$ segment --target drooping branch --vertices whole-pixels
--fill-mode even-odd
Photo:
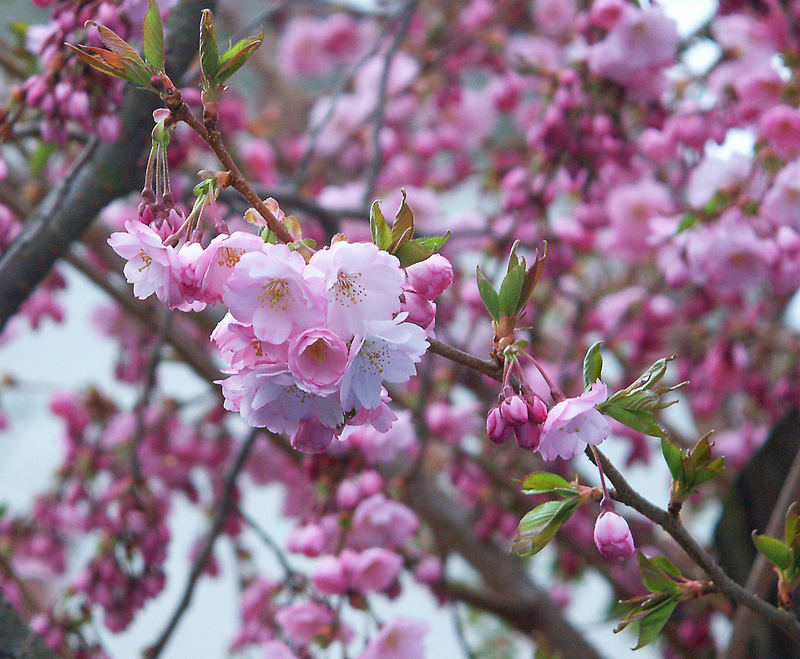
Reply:
[[[116,143],[98,145],[94,140],[85,148],[72,170],[57,187],[50,192],[28,219],[24,230],[0,257],[0,331],[73,242],[79,237],[101,209],[111,201],[136,189],[141,183],[138,173],[141,159],[152,129],[152,112],[157,106],[157,98],[149,93],[128,88],[120,112],[121,134]],[[197,52],[196,33],[201,10],[216,4],[214,0],[181,0],[171,11],[166,27],[170,36],[167,54],[167,69],[178,80]]]

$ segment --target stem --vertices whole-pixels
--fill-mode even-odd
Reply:
[[[726,574],[722,569],[688,532],[677,517],[647,501],[632,488],[621,474],[601,451],[597,450],[597,458],[615,489],[612,495],[615,500],[632,508],[662,528],[680,545],[693,561],[705,571],[719,590],[730,599],[754,611],[765,620],[783,631],[796,642],[800,644],[800,622],[793,614],[779,609],[749,592]],[[587,451],[587,456],[593,460],[593,454]]]
[[[599,458],[597,449],[594,445],[590,445],[589,447],[594,457],[594,462],[597,467],[599,472],[603,497],[600,504],[603,511],[609,510],[614,507],[607,487],[602,464]]]
[[[223,166],[231,175],[230,186],[239,192],[263,218],[269,227],[283,243],[293,243],[294,239],[285,227],[274,215],[256,193],[246,180],[225,147],[218,131],[214,130],[209,131],[197,118],[178,93],[177,99],[168,103],[176,119],[184,122],[188,125],[207,143]]]

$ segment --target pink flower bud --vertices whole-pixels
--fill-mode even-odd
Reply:
[[[547,419],[547,409],[545,404],[538,396],[531,394],[525,397],[525,400],[527,404],[528,415],[528,419],[534,423],[541,424]]]
[[[324,594],[341,594],[346,592],[348,586],[347,579],[344,568],[340,560],[334,556],[325,556],[320,558],[315,567],[312,576],[312,581],[317,589]]]
[[[314,453],[323,451],[329,446],[335,435],[335,430],[324,425],[315,417],[311,417],[300,421],[297,431],[292,435],[290,440],[292,447],[297,450],[310,453]]]
[[[435,254],[423,261],[409,266],[406,271],[410,285],[415,291],[428,300],[432,301],[442,293],[453,281],[453,268],[447,259],[439,254]]]
[[[503,419],[508,425],[517,426],[526,423],[528,419],[528,410],[527,405],[523,399],[517,395],[513,395],[504,399],[500,406],[500,411]]]
[[[594,530],[594,540],[597,547],[602,556],[607,559],[627,559],[632,556],[635,550],[634,542],[628,525],[624,518],[612,511],[606,511],[601,513],[596,522]]]
[[[404,301],[401,306],[401,310],[408,313],[407,321],[426,329],[434,321],[436,313],[436,304],[427,299],[413,290],[406,289],[403,294]]]
[[[361,498],[361,490],[357,483],[352,479],[345,479],[339,486],[337,490],[336,497],[337,505],[342,508],[349,509],[355,507]]]
[[[487,417],[487,434],[490,440],[498,444],[505,442],[509,433],[509,429],[500,412],[500,408],[495,405],[490,411]]]
[[[530,421],[513,428],[514,432],[515,438],[520,448],[534,450],[538,449],[541,435],[541,425]]]

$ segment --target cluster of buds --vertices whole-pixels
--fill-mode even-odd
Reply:
[[[487,418],[487,434],[492,441],[498,444],[504,443],[512,433],[520,448],[536,450],[540,441],[542,426],[547,418],[547,409],[545,404],[527,385],[523,387],[521,394],[516,393],[511,385],[506,385],[498,398],[498,402],[490,411]]]

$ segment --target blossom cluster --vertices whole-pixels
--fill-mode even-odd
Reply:
[[[175,248],[151,226],[137,221],[125,223],[126,231],[113,234],[108,242],[127,262],[124,272],[137,297],[145,298],[154,293],[169,307],[189,311],[222,301],[228,311],[211,336],[228,367],[229,377],[221,382],[226,409],[238,411],[248,425],[290,435],[294,448],[312,452],[324,450],[344,426],[367,423],[387,431],[396,417],[389,408],[384,383],[404,383],[417,371],[415,366],[427,348],[426,332],[432,332],[435,312],[434,300],[452,282],[452,267],[439,255],[409,267],[408,279],[396,257],[370,243],[350,243],[343,239],[308,256],[292,246],[267,242],[258,236],[244,232],[218,235],[204,249],[200,242],[188,242]],[[161,234],[169,232],[170,222],[163,221]]]

